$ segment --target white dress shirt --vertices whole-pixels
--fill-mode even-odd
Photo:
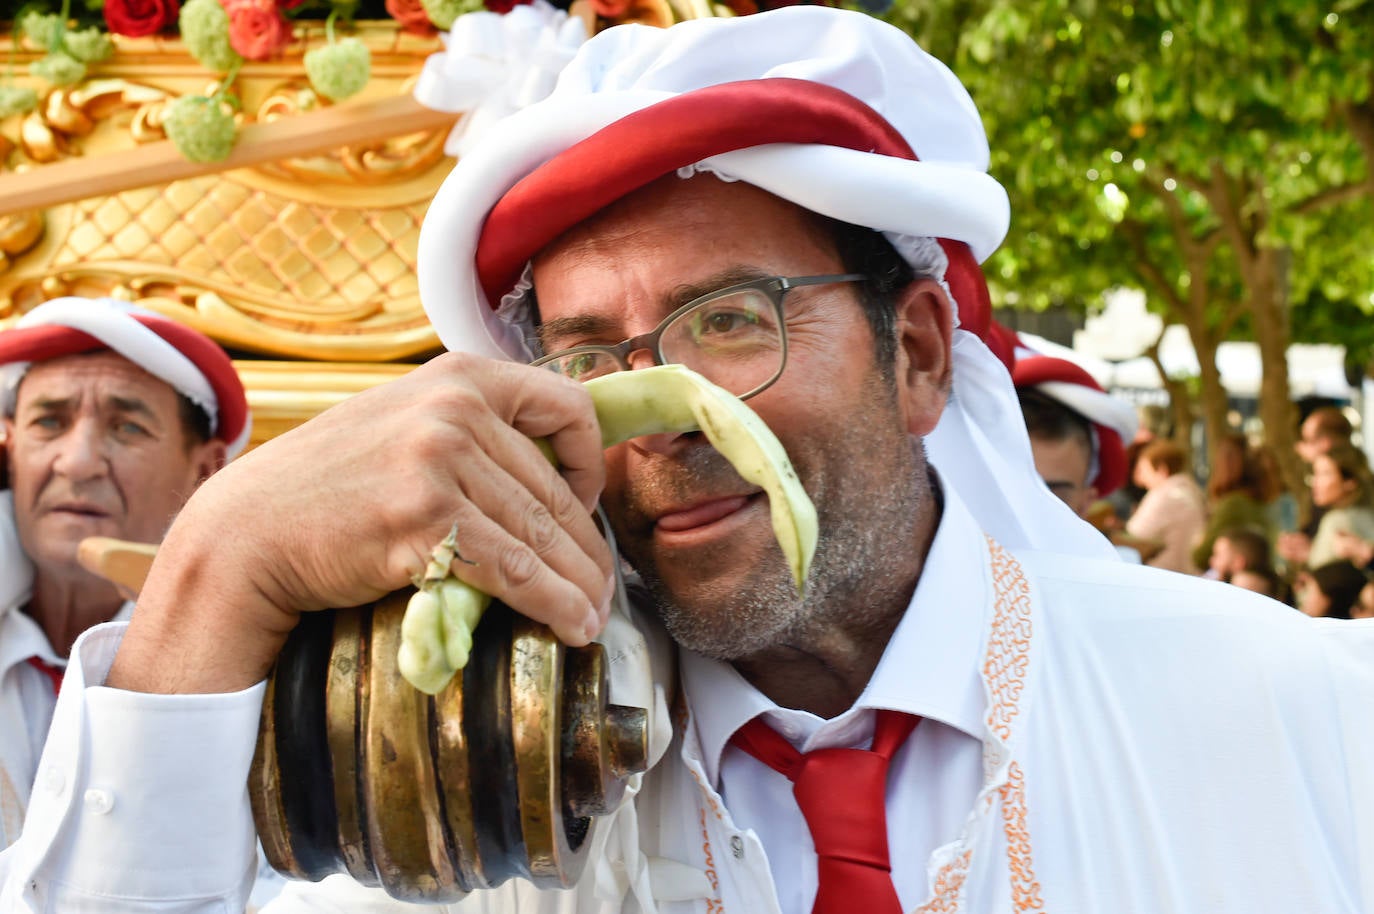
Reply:
[[[31,597],[34,568],[20,545],[14,520],[12,491],[0,491],[0,849],[8,845],[20,835],[56,702],[53,678],[27,661],[34,657],[54,668],[64,669],[67,659],[58,656],[39,623],[23,611]],[[127,621],[134,607],[126,601],[111,621]]]
[[[717,785],[736,825],[757,835],[770,866],[783,912],[809,913],[817,890],[817,859],[808,827],[793,797],[791,781],[728,742],[737,729],[758,714],[802,752],[835,747],[866,748],[872,740],[875,709],[898,710],[923,718],[912,735],[893,757],[888,776],[887,817],[894,885],[906,910],[926,899],[925,863],[939,847],[957,838],[982,784],[984,694],[978,670],[983,638],[983,538],[957,500],[943,515],[913,599],[866,688],[852,708],[829,721],[804,711],[781,708],[752,686],[733,667],[686,652],[680,658],[681,681],[691,707],[696,749],[708,782]],[[957,603],[943,595],[961,594]]]
[[[914,602],[856,710],[825,723],[770,709],[724,669],[687,659],[682,677],[686,702],[663,760],[631,785],[629,801],[598,826],[584,878],[573,890],[541,893],[516,880],[448,907],[451,912],[715,914],[806,914],[814,890],[808,838],[785,783],[724,744],[733,727],[758,709],[796,727],[807,743],[865,744],[873,707],[897,707],[926,717],[889,778],[889,827],[898,891],[906,908],[920,912],[1186,914],[1297,911],[1350,914],[1374,912],[1374,740],[1374,623],[1315,620],[1237,588],[1123,563],[1034,553],[1013,556],[983,538],[957,499],[947,494],[944,518]],[[25,835],[0,858],[0,913],[238,912],[247,899],[255,859],[245,784],[263,688],[221,696],[150,696],[98,687],[123,628],[107,625],[83,636],[58,705]],[[294,885],[267,907],[270,913],[419,911],[338,877],[318,886]],[[662,730],[667,709],[654,699],[653,729]],[[754,706],[722,712],[720,695]]]

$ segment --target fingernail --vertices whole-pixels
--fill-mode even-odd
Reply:
[[[607,588],[602,599],[600,607],[600,616],[603,626],[609,618],[614,602],[616,595],[616,581],[613,574],[608,580]]]
[[[584,623],[584,627],[586,637],[589,642],[594,639],[600,632],[602,628],[601,618],[599,612],[594,608],[590,609]]]

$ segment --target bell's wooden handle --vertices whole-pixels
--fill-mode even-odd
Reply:
[[[156,544],[132,542],[108,537],[88,537],[79,544],[77,559],[86,570],[110,581],[135,596],[141,590],[157,550]]]

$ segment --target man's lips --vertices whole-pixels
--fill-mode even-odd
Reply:
[[[110,512],[92,504],[82,503],[59,503],[46,508],[46,513],[53,514],[71,515],[94,518],[104,518],[110,516]]]
[[[683,532],[708,525],[740,510],[749,502],[752,497],[741,495],[714,499],[662,514],[656,522],[657,530],[664,532]]]

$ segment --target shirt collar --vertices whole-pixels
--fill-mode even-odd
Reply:
[[[985,694],[979,672],[987,605],[990,598],[985,537],[961,500],[946,488],[942,515],[913,597],[862,694],[843,719],[868,709],[892,709],[939,721],[980,740],[984,734]],[[684,650],[680,652],[681,683],[692,717],[699,757],[711,784],[717,785],[721,755],[736,729],[760,714],[784,715],[819,727],[821,719],[804,712],[782,709],[746,681],[731,665]]]

